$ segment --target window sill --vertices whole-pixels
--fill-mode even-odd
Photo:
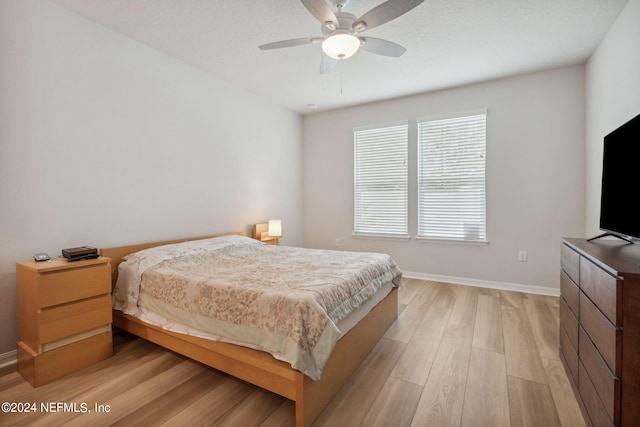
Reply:
[[[402,235],[380,234],[376,234],[352,233],[352,237],[356,238],[369,239],[393,240],[403,241],[407,241],[411,239],[411,235]]]
[[[435,243],[436,244],[455,244],[464,245],[485,246],[489,244],[490,240],[462,240],[440,239],[431,238],[407,235],[376,234],[372,233],[368,234],[362,233],[352,233],[352,237],[358,239],[386,240],[405,241],[409,241],[413,238],[417,242],[423,244]]]
[[[491,242],[488,240],[459,240],[443,239],[439,239],[423,237],[415,236],[415,240],[420,243],[433,243],[454,244],[471,245],[484,246],[489,244]]]

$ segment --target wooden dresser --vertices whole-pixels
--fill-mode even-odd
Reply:
[[[586,411],[585,418],[595,426],[635,426],[640,422],[640,245],[627,243],[620,240],[597,240],[590,242],[584,239],[567,238],[561,246],[560,351],[568,375],[572,380]]]
[[[111,324],[112,320],[110,258],[101,257],[96,259],[71,262],[61,258],[43,262],[22,262],[16,264],[18,328],[18,371],[34,386],[39,386],[112,356]]]

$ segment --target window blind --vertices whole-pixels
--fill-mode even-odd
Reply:
[[[486,241],[485,187],[486,117],[486,113],[466,116],[418,122],[418,237],[445,240],[474,241]]]
[[[405,236],[408,235],[408,168],[407,163],[408,141],[408,124],[402,124],[370,129],[354,130],[354,234]]]

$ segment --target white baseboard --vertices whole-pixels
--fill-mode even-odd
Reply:
[[[0,354],[0,368],[6,367],[11,365],[15,365],[17,362],[17,350],[13,350],[2,354]]]
[[[534,294],[553,296],[560,296],[560,290],[556,288],[541,287],[537,286],[499,282],[449,276],[447,276],[403,271],[403,277],[414,279],[425,280],[450,283],[462,285],[512,291]]]

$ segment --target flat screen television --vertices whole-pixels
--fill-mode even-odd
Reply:
[[[604,137],[601,204],[600,215],[600,229],[606,233],[595,237],[591,240],[609,235],[617,237],[632,243],[636,239],[640,239],[640,212],[636,206],[638,194],[638,185],[640,181],[640,171],[637,166],[640,159],[640,114]]]

